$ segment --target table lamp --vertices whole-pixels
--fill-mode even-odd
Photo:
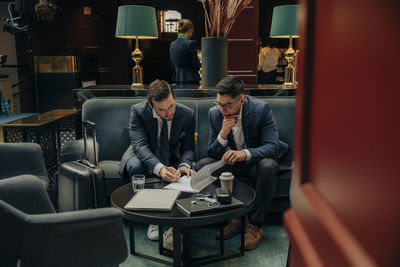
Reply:
[[[143,53],[139,49],[138,39],[158,39],[158,33],[155,10],[153,7],[136,5],[127,5],[118,7],[118,12],[116,30],[115,36],[118,38],[132,39],[136,39],[136,46],[131,56],[136,65],[132,69],[132,76],[133,82],[130,89],[143,89],[143,68],[139,64],[143,57]]]
[[[271,26],[270,35],[271,38],[289,38],[289,47],[285,54],[288,64],[285,69],[284,88],[296,88],[295,75],[295,69],[294,62],[296,54],[292,46],[292,38],[299,38],[298,32],[297,21],[297,15],[298,5],[285,5],[274,7]]]

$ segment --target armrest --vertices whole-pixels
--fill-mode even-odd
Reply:
[[[35,143],[5,143],[0,145],[0,159],[1,157],[0,166],[0,179],[3,178],[15,176],[23,174],[31,174],[37,176],[47,177],[47,173],[46,168],[44,161],[41,146]]]
[[[31,175],[22,175],[0,180],[0,197],[3,201],[27,214],[33,214],[54,213],[55,211],[52,205],[48,195],[38,177]]]
[[[73,140],[69,142],[61,149],[60,154],[60,163],[84,159],[86,159],[85,153],[84,150],[84,143],[83,139],[78,139],[80,140]],[[94,151],[93,144],[93,140],[92,138],[88,138],[87,145],[87,147],[89,155],[89,161],[93,163],[94,162],[94,158],[93,151]],[[98,153],[99,145],[97,141],[97,143],[97,159],[98,157]]]
[[[60,163],[83,159],[85,158],[84,151],[84,144],[83,139],[78,139],[80,140],[73,140],[69,142],[61,149],[60,154]]]
[[[36,215],[30,215],[28,218],[28,224],[26,228],[26,234],[23,246],[22,266],[42,266],[45,262],[47,266],[59,266],[62,259],[62,265],[67,266],[115,266],[122,262],[127,256],[127,248],[123,230],[122,216],[122,212],[114,208],[104,208],[100,209],[69,212],[56,214]]]
[[[293,167],[294,166],[289,166],[291,167],[280,167],[279,169],[279,173],[283,173],[287,172],[292,171]]]

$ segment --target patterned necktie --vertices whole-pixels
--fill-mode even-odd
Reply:
[[[169,166],[169,147],[168,134],[168,130],[167,121],[164,119],[162,119],[163,122],[160,137],[160,156],[159,158],[162,163],[166,166]]]

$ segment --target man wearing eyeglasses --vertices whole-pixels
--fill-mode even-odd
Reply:
[[[262,226],[264,222],[264,218],[275,192],[278,167],[276,160],[279,153],[278,130],[269,104],[265,102],[243,94],[243,81],[235,76],[228,76],[220,81],[216,87],[217,95],[215,105],[209,111],[209,117],[211,126],[207,152],[211,158],[202,159],[196,165],[196,169],[217,160],[223,159],[226,164],[219,172],[232,172],[236,178],[248,184],[256,190],[256,197],[246,220],[245,240],[244,249],[249,250],[258,247],[263,235]],[[229,221],[224,230],[224,239],[231,238],[240,233],[240,219],[236,218]]]

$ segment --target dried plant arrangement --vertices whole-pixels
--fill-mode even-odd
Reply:
[[[198,0],[202,3],[204,10],[205,14],[206,26],[206,37],[227,37],[231,29],[237,18],[240,14],[248,5],[252,0]]]
[[[47,21],[49,22],[53,20],[56,12],[57,6],[55,3],[55,0],[40,0],[36,2],[35,7],[35,11],[37,18],[37,20]]]

